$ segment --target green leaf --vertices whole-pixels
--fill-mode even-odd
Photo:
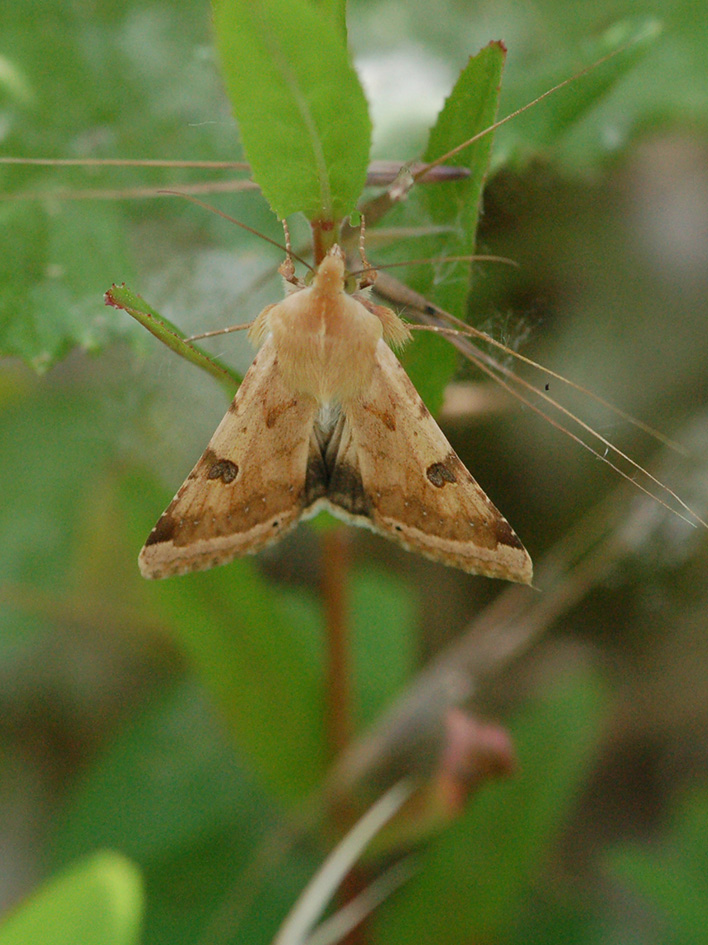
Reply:
[[[543,702],[527,706],[511,728],[519,758],[519,774],[502,783],[490,784],[471,800],[467,812],[438,840],[423,852],[420,872],[381,913],[375,941],[394,945],[417,940],[456,945],[461,941],[498,941],[519,914],[541,861],[560,832],[595,745],[602,714],[603,698],[595,678],[578,676],[549,692]]]
[[[262,576],[251,558],[208,573],[153,584],[140,579],[134,557],[169,495],[142,476],[125,472],[118,482],[115,471],[128,460],[116,448],[120,432],[138,428],[137,406],[125,394],[102,397],[95,388],[91,397],[65,395],[27,397],[0,415],[0,436],[4,445],[0,482],[5,499],[0,508],[0,538],[5,552],[0,558],[0,579],[31,602],[35,590],[41,606],[46,597],[62,610],[75,607],[97,617],[109,607],[115,621],[123,606],[136,608],[160,622],[188,656],[256,770],[278,795],[292,800],[313,787],[323,772],[321,621],[316,607],[294,614]],[[0,608],[0,629],[8,646],[24,638],[36,624],[16,606]],[[105,520],[92,504],[106,488],[119,493]],[[71,597],[78,581],[80,599]],[[56,624],[57,617],[46,622],[48,628]]]
[[[501,42],[492,42],[469,60],[468,64],[461,73],[430,134],[423,160],[429,162],[458,147],[465,141],[487,130],[495,120],[506,50]],[[452,226],[455,232],[443,238],[442,256],[474,251],[477,225],[481,207],[481,197],[488,169],[493,140],[493,133],[488,133],[453,155],[448,163],[468,168],[470,173],[468,178],[447,183],[438,190],[434,187],[420,189],[420,198],[435,226]],[[465,288],[453,285],[448,291],[453,298],[464,296]]]
[[[408,269],[401,278],[407,285],[459,317],[465,316],[470,276],[470,263],[445,262],[446,256],[474,254],[482,191],[488,168],[493,136],[489,133],[450,159],[449,163],[468,168],[471,175],[463,180],[436,184],[419,184],[409,196],[406,207],[393,214],[393,225],[416,219],[436,229],[436,235],[402,243],[395,248],[395,258],[431,258],[431,264]],[[495,120],[505,53],[502,43],[491,43],[470,60],[460,75],[431,132],[423,160],[432,161],[489,127]],[[407,370],[422,397],[434,412],[441,406],[444,388],[454,374],[458,355],[446,340],[421,332],[406,350],[403,359]]]
[[[131,335],[135,329],[127,321],[108,317],[101,305],[100,274],[118,269],[129,276],[133,266],[127,261],[123,232],[119,224],[119,211],[115,205],[103,204],[86,213],[76,204],[57,204],[49,210],[37,204],[8,203],[0,205],[0,228],[6,235],[7,243],[0,252],[0,354],[22,358],[36,370],[44,371],[76,345],[95,351],[111,340]],[[67,239],[66,232],[73,232],[73,239]],[[87,253],[85,246],[91,246],[91,253]]]
[[[323,9],[327,8],[330,12],[332,20],[339,29],[346,42],[347,35],[346,12],[347,4],[347,0],[315,0],[316,5]]]
[[[275,590],[260,575],[253,561],[238,560],[227,567],[158,584],[151,593],[174,635],[227,718],[241,749],[274,793],[290,800],[302,797],[316,786],[325,769],[321,666],[285,610],[281,609]]]
[[[102,852],[88,858],[49,880],[0,927],[0,945],[28,945],[34,943],[49,945],[134,945],[139,941],[142,922],[143,900],[141,877],[134,865],[121,855],[111,852]]]
[[[225,82],[239,126],[244,148],[255,178],[275,213],[282,219],[300,210],[311,220],[337,222],[352,211],[364,185],[370,145],[371,130],[366,101],[347,48],[340,24],[334,22],[332,9],[306,0],[214,0],[214,22],[217,46]]]

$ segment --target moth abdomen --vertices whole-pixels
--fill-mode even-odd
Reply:
[[[330,477],[327,493],[327,498],[329,502],[353,516],[371,518],[373,507],[373,503],[364,486],[359,470],[345,463],[341,463],[335,466]]]

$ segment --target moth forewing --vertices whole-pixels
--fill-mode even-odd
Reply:
[[[344,414],[350,427],[364,492],[370,501],[369,519],[376,531],[425,556],[469,572],[526,583],[532,580],[532,561],[511,527],[468,471],[427,409],[397,358],[384,343],[378,345],[372,381],[366,395],[345,406]]]
[[[146,578],[160,578],[226,563],[238,556],[255,552],[280,537],[297,523],[306,505],[305,484],[309,449],[317,403],[312,397],[295,394],[283,380],[274,343],[268,338],[251,365],[227,413],[220,423],[204,453],[150,534],[139,556],[140,571]]]
[[[527,583],[531,581],[532,564],[519,539],[458,458],[386,342],[401,344],[410,337],[407,327],[391,310],[373,304],[364,296],[346,294],[343,253],[335,246],[321,263],[310,287],[300,286],[280,303],[267,307],[255,321],[250,337],[264,343],[204,454],[155,527],[140,555],[141,572],[147,577],[160,577],[206,568],[258,550],[323,506],[349,521],[366,526],[412,550],[465,571]]]

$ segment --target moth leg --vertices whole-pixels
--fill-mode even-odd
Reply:
[[[375,282],[378,274],[376,269],[372,267],[367,258],[365,248],[365,233],[366,227],[364,215],[362,213],[361,217],[359,241],[359,251],[362,264],[362,272],[358,288],[363,289],[372,286]]]
[[[195,334],[184,339],[185,343],[189,344],[194,341],[221,335],[244,330],[249,330],[254,326],[255,321],[249,322],[223,328]]]

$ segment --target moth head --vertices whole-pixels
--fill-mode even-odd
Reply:
[[[341,248],[335,244],[321,261],[317,270],[314,274],[311,284],[316,294],[329,295],[344,291],[350,294],[356,290],[358,286],[356,278],[347,273],[345,265],[345,257]]]

